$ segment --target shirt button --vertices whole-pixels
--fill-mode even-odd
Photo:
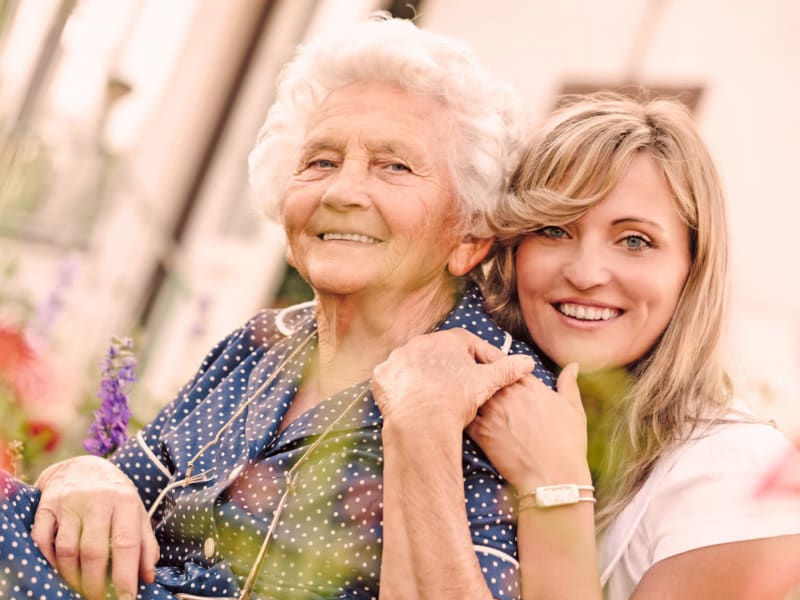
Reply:
[[[205,540],[204,545],[204,554],[207,559],[211,559],[214,555],[215,551],[215,541],[213,537],[210,537]]]
[[[231,481],[235,480],[241,473],[243,469],[243,465],[239,465],[233,469],[228,477],[228,480]]]

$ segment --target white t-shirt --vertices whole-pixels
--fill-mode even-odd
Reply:
[[[599,543],[600,572],[606,600],[627,600],[647,570],[658,561],[693,549],[723,543],[800,533],[800,496],[779,493],[758,495],[756,491],[767,473],[793,449],[792,444],[780,431],[767,424],[738,422],[718,424],[706,428],[684,444],[659,459],[650,476],[628,505],[612,522]],[[741,419],[741,415],[731,414],[730,419]]]

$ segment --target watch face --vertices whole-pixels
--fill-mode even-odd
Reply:
[[[541,507],[546,507],[577,503],[579,500],[579,490],[575,484],[565,484],[561,485],[545,486],[536,488],[535,494],[537,505]]]

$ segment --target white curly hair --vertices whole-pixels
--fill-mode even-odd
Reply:
[[[456,39],[420,29],[408,20],[390,18],[378,12],[368,20],[345,31],[301,45],[293,58],[283,69],[278,81],[274,102],[259,133],[256,145],[249,157],[250,180],[256,200],[268,217],[280,221],[282,217],[282,200],[289,180],[296,169],[309,123],[326,97],[334,91],[355,83],[374,82],[395,84],[412,93],[432,96],[444,102],[453,117],[454,133],[448,152],[448,163],[458,197],[463,235],[488,238],[492,234],[484,216],[506,191],[510,175],[520,153],[522,126],[519,99],[515,91],[488,73],[471,50]]]

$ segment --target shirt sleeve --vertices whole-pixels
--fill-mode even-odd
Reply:
[[[172,462],[164,446],[160,441],[163,433],[172,429],[203,401],[224,380],[226,375],[232,371],[247,358],[252,355],[258,340],[253,334],[255,323],[259,322],[261,316],[258,316],[220,341],[206,356],[194,377],[183,387],[174,400],[162,408],[153,420],[134,436],[130,438],[109,457],[112,463],[125,472],[137,488],[148,511],[169,482],[173,469]]]
[[[795,451],[789,441],[777,430],[762,423],[734,423],[717,426],[701,437],[692,441],[667,475],[655,496],[642,523],[651,551],[650,564],[677,554],[710,545],[800,533],[800,498],[796,495],[761,493],[759,489],[766,475],[787,453]]]
[[[466,508],[471,532],[473,545],[483,574],[494,598],[519,598],[520,593],[519,580],[519,564],[517,558],[516,529],[516,516],[514,512],[514,496],[510,484],[503,480],[481,455],[471,440],[467,439],[465,456],[470,455],[470,450],[475,449],[472,462],[465,467],[465,479],[464,484]]]

